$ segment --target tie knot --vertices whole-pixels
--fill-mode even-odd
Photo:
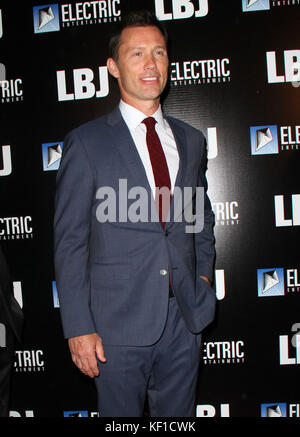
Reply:
[[[156,122],[155,118],[151,117],[147,117],[149,118],[144,119],[142,123],[144,123],[146,125],[147,129],[150,128],[152,128],[153,129],[156,123]]]

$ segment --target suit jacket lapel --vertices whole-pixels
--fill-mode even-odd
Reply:
[[[175,183],[175,186],[181,187],[182,189],[183,185],[184,177],[186,169],[186,137],[184,129],[175,122],[173,118],[166,117],[166,120],[167,119],[174,136],[179,156],[179,167]]]
[[[107,117],[108,124],[112,126],[115,146],[116,146],[123,159],[128,167],[132,177],[136,180],[136,185],[145,187],[146,189],[151,191],[146,174],[145,170],[129,130],[124,120],[118,107],[111,113]]]
[[[146,190],[151,199],[151,205],[155,220],[159,221],[156,206],[144,167],[129,130],[124,120],[118,107],[107,116],[107,122],[113,129],[114,143],[122,157],[129,171],[131,176],[136,182],[136,186],[145,187]],[[186,137],[184,129],[172,118],[166,117],[174,136],[176,143],[179,156],[179,167],[175,183],[175,189],[180,189],[183,197],[183,185],[186,168]],[[166,225],[166,229],[170,227],[176,217],[174,217],[174,213],[182,213],[182,199],[178,196],[173,196],[171,202],[169,214]]]
[[[186,139],[186,135],[184,129],[176,123],[174,119],[166,117],[174,136],[176,143],[179,156],[179,167],[175,183],[175,192],[177,190],[181,192],[182,197],[177,195],[173,195],[170,207],[169,215],[168,220],[166,224],[166,228],[169,228],[174,222],[178,216],[182,214],[183,208],[183,197],[184,179],[186,171],[186,146],[187,148]]]
[[[150,202],[148,202],[148,206],[150,207],[153,214],[154,222],[160,226],[158,213],[146,172],[129,130],[124,120],[118,107],[114,111],[107,115],[107,123],[113,128],[114,143],[116,147],[121,155],[124,162],[127,167],[131,177],[135,182],[135,186],[143,187],[146,189]]]

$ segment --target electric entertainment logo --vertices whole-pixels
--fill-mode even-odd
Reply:
[[[84,410],[78,411],[79,410],[75,411],[64,411],[63,414],[64,417],[88,417],[88,412],[86,411],[82,411]]]
[[[43,354],[44,354],[42,350],[23,350],[21,351],[15,351],[15,357],[14,368],[15,372],[22,373],[40,372],[45,370],[45,363],[43,358]]]
[[[231,73],[229,67],[230,62],[229,58],[216,58],[218,59],[195,60],[189,60],[181,62],[171,62],[171,68],[170,83],[174,86],[191,85],[224,83],[230,82],[230,75]]]
[[[55,308],[59,308],[60,307],[58,294],[57,289],[56,281],[52,281],[52,292],[53,300],[53,304]]]
[[[295,125],[297,126],[281,126],[280,129],[280,151],[289,151],[300,150],[300,125]]]
[[[34,33],[38,34],[39,33],[59,31],[63,28],[77,27],[85,25],[97,24],[115,22],[121,20],[121,13],[120,6],[121,0],[101,0],[103,1],[80,2],[58,5],[60,4],[50,4],[42,6],[37,6],[33,7],[33,11]]]
[[[102,1],[83,2],[79,2],[61,5],[61,13],[62,27],[69,27],[96,24],[108,23],[113,22],[117,22],[121,20],[121,10],[120,8],[121,0],[100,0]]]
[[[300,269],[296,268],[273,268],[257,269],[257,289],[259,297],[280,296],[296,293],[300,291]]]
[[[274,403],[261,404],[261,417],[284,417],[299,418],[300,416],[300,404],[298,403],[289,403],[277,402],[279,403],[274,402]]]
[[[45,171],[53,171],[58,170],[59,167],[62,154],[63,142],[55,142],[51,143],[43,143],[42,146],[43,169]]]
[[[274,7],[278,6],[279,7],[295,6],[299,6],[300,4],[300,0],[271,0],[271,6]]]
[[[34,33],[41,33],[59,31],[60,29],[59,13],[59,9],[58,4],[47,4],[49,5],[37,6],[33,7]]]
[[[212,202],[212,208],[215,215],[215,222],[216,226],[233,225],[235,225],[239,224],[239,205],[238,201],[226,201],[224,202]]]
[[[0,218],[0,241],[11,240],[18,240],[31,239],[33,238],[32,217],[30,216],[22,216],[18,217],[4,217]]]
[[[23,101],[23,83],[21,78],[14,78],[6,79],[6,68],[4,64],[0,64],[0,97],[1,103],[14,103]]]
[[[257,281],[258,295],[259,297],[274,296],[281,296],[285,294],[284,281],[284,268],[272,268],[268,269],[257,269]]]
[[[272,154],[278,154],[278,147],[277,126],[275,125],[270,126],[256,126],[250,127],[251,151],[251,155]]]
[[[228,341],[204,342],[203,345],[202,358],[204,364],[239,364],[244,363],[245,359],[244,345],[244,341],[240,340],[231,340],[233,341]]]
[[[300,150],[300,126],[298,125],[281,126],[273,125],[265,125],[263,126],[254,126],[250,127],[251,154],[254,155],[277,154],[284,151],[296,151]]]
[[[273,7],[279,6],[278,7],[296,6],[300,4],[300,0],[242,0],[242,8],[243,12],[259,11],[270,10],[272,6]]]
[[[155,9],[157,18],[162,21],[167,20],[186,19],[195,17],[196,18],[200,18],[206,16],[208,13],[208,0],[172,0],[171,6],[169,1],[169,4],[172,8],[168,8],[166,0],[155,0]]]
[[[23,307],[23,300],[22,289],[22,285],[20,281],[13,281],[13,293],[14,297],[20,306],[22,309]]]
[[[242,6],[243,12],[247,12],[263,10],[269,10],[270,8],[270,0],[242,0]]]
[[[296,268],[288,268],[290,269],[286,269],[286,289],[288,293],[300,292],[300,269]]]
[[[97,412],[90,412],[90,413],[86,410],[75,410],[71,411],[64,411],[63,414],[64,417],[99,417],[99,413]]]
[[[287,407],[286,403],[267,403],[265,404],[261,404],[261,417],[287,417]]]

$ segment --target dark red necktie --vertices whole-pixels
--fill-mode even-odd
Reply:
[[[142,122],[146,125],[147,131],[146,136],[146,140],[153,171],[155,182],[155,187],[161,189],[163,186],[168,191],[158,197],[156,196],[155,200],[158,207],[160,220],[163,228],[165,227],[165,220],[167,217],[171,199],[171,184],[169,172],[164,152],[159,138],[155,129],[156,120],[152,117],[148,117]],[[171,276],[169,271],[169,297],[173,296],[171,281]]]
[[[167,216],[170,204],[171,184],[169,172],[164,152],[159,138],[155,129],[156,120],[152,117],[149,117],[142,121],[146,125],[147,131],[146,136],[146,140],[153,171],[155,181],[155,185],[156,189],[161,189],[162,187],[166,187],[160,192],[164,193],[158,197],[160,198],[155,198],[158,207],[160,220],[164,229]]]

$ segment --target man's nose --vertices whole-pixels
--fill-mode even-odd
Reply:
[[[156,61],[154,55],[152,53],[148,53],[150,54],[146,55],[144,65],[145,69],[152,69],[156,68]]]

